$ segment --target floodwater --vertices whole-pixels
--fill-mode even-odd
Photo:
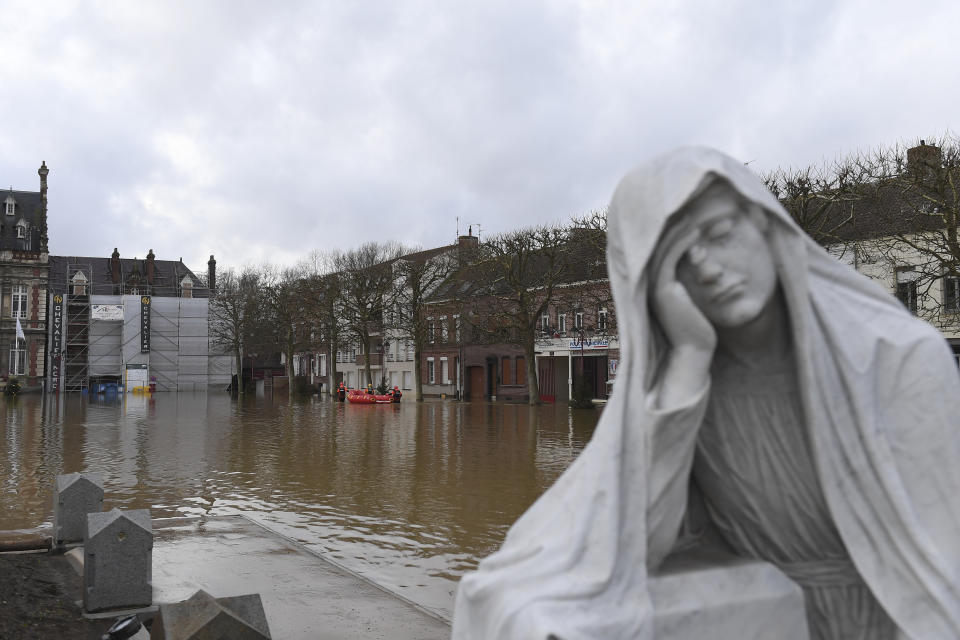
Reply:
[[[600,411],[573,410],[561,405],[540,406],[442,401],[361,406],[315,398],[290,403],[286,397],[233,400],[225,393],[213,392],[89,398],[76,394],[57,398],[34,395],[0,401],[0,529],[30,528],[50,521],[54,478],[61,473],[99,470],[105,479],[105,508],[150,508],[152,517],[224,515],[242,512],[443,616],[450,617],[457,579],[500,545],[510,524],[568,467],[591,437]]]

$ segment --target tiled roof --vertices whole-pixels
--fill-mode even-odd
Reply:
[[[931,191],[924,192],[914,187],[905,188],[901,182],[889,181],[884,183],[864,185],[851,194],[821,204],[815,202],[812,209],[819,212],[816,219],[800,225],[818,242],[825,245],[841,242],[848,242],[944,229],[944,221],[936,200],[943,201],[943,195],[938,196]],[[789,201],[784,201],[785,207],[794,215]],[[826,195],[823,200],[829,200],[832,196]]]
[[[469,265],[461,269],[439,287],[431,297],[431,301],[436,302],[458,298],[508,293],[508,288],[501,272],[502,266],[494,260],[486,260]],[[603,280],[608,278],[603,244],[590,237],[588,232],[571,237],[559,259],[563,261],[562,271],[554,284],[570,284],[579,282]],[[545,284],[548,271],[551,267],[549,258],[544,255],[533,256],[525,278],[532,288]]]
[[[40,231],[42,199],[40,192],[23,191],[7,189],[0,191],[0,249],[9,250],[40,250]],[[23,218],[29,225],[28,238],[17,238],[16,223]],[[10,195],[15,199],[14,216],[6,215],[6,209],[5,202]]]
[[[111,257],[50,256],[50,291],[56,293],[66,293],[70,278],[79,270],[83,272],[88,280],[89,293],[96,295],[117,295],[128,292],[138,277],[142,283],[138,288],[141,293],[145,293],[147,285],[146,270],[146,260],[137,258],[120,258],[120,286],[112,281],[111,266]],[[154,282],[150,292],[153,296],[180,297],[180,282],[186,274],[194,281],[193,297],[208,297],[208,292],[194,273],[180,261],[154,259]]]

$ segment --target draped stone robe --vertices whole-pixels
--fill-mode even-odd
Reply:
[[[654,159],[629,174],[618,186],[609,209],[608,265],[618,316],[622,359],[614,391],[590,443],[571,466],[511,528],[501,549],[460,581],[454,613],[454,640],[493,639],[542,640],[554,635],[565,640],[653,638],[653,612],[647,588],[648,575],[672,549],[686,511],[690,475],[710,473],[704,455],[721,461],[722,451],[710,449],[711,428],[738,428],[718,419],[725,398],[720,380],[683,405],[668,411],[655,410],[652,400],[666,346],[649,311],[647,264],[667,220],[714,180],[726,180],[742,197],[761,206],[771,219],[768,235],[789,317],[795,394],[810,461],[781,479],[794,504],[816,516],[809,521],[838,552],[842,548],[873,601],[863,610],[887,615],[903,637],[919,640],[960,638],[960,376],[946,343],[936,330],[909,314],[889,293],[828,255],[800,231],[760,180],[739,162],[707,148],[685,148]],[[725,490],[713,496],[713,518],[733,543],[787,563],[807,561],[796,541],[775,533],[768,547],[752,537],[761,533],[748,516],[730,509]]]

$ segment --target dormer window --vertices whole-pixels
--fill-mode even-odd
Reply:
[[[16,202],[12,195],[8,195],[5,201],[5,213],[9,216],[13,216],[15,211],[15,206]]]
[[[185,275],[180,283],[181,289],[181,297],[186,298],[192,298],[193,281],[189,275]]]
[[[23,239],[27,237],[27,224],[25,220],[22,219],[16,223],[16,230],[17,238]]]
[[[72,295],[77,296],[81,296],[86,295],[87,279],[83,272],[77,271],[71,280],[72,291]]]

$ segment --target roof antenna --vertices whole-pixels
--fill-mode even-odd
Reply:
[[[459,239],[459,216],[456,216],[456,234]]]
[[[478,243],[480,240],[481,228],[481,224],[479,223],[473,223],[477,226],[478,234],[477,232]]]

